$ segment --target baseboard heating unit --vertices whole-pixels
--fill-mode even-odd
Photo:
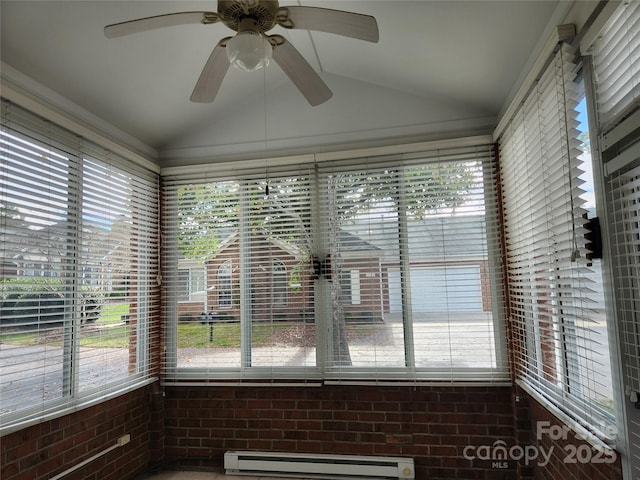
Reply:
[[[224,457],[224,465],[227,475],[242,475],[273,476],[291,478],[347,480],[371,480],[376,479],[393,480],[414,480],[415,476],[413,458],[399,457],[361,456],[314,454],[301,454],[270,452],[227,451]]]

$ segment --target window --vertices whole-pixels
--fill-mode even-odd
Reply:
[[[3,426],[33,418],[103,396],[113,391],[134,386],[151,376],[149,338],[158,317],[150,298],[158,275],[157,260],[157,180],[153,174],[8,102],[2,103],[0,192],[0,255],[4,264],[14,264],[14,269],[3,269],[0,281],[0,354],[3,364],[0,377]]]
[[[640,4],[636,2],[622,2],[609,5],[609,17],[599,31],[584,41],[581,47],[586,53],[591,55],[595,81],[596,112],[598,119],[598,132],[602,135],[601,152],[605,181],[605,194],[609,203],[608,221],[611,231],[611,251],[617,312],[622,342],[624,386],[627,391],[640,391],[640,355],[638,351],[638,332],[640,328],[640,309],[637,280],[638,276],[638,180],[640,107],[640,28]],[[640,463],[635,467],[640,473]]]
[[[591,44],[581,45],[584,53],[592,55],[593,59],[598,122],[600,133],[606,133],[637,109],[640,99],[640,4],[635,1],[624,1],[617,3],[613,2],[607,7],[613,10],[611,16]]]
[[[179,296],[178,301],[188,301],[190,298],[190,270],[187,268],[181,268],[178,272],[179,292]]]
[[[186,265],[187,262],[181,262],[178,273],[179,283],[179,301],[186,302],[195,302],[204,303],[206,297],[205,284],[205,276],[204,267],[198,264],[191,266]]]
[[[610,209],[611,239],[611,252],[614,276],[615,300],[621,343],[623,384],[628,395],[632,392],[640,393],[640,177],[640,138],[636,132],[636,152],[632,161],[623,167],[609,173],[606,186]],[[640,450],[640,419],[633,402],[629,402],[632,411],[629,415],[629,448],[633,451]],[[635,454],[630,461],[633,465],[633,474],[640,474],[640,462]]]
[[[173,335],[176,362],[167,364],[167,372],[177,371],[190,376],[206,376],[211,369],[221,376],[260,376],[264,370],[276,369],[280,372],[315,366],[314,323],[307,320],[314,319],[314,292],[311,277],[311,253],[309,181],[308,170],[266,180],[261,176],[239,176],[235,180],[221,179],[203,183],[186,178],[168,179],[166,198],[170,236],[167,243],[166,256],[168,265],[178,266],[180,259],[199,258],[206,267],[207,290],[217,301],[214,341],[208,342],[208,326],[178,322]],[[167,295],[174,301],[177,293],[174,274],[167,279]],[[286,352],[299,352],[294,358]]]
[[[640,352],[638,348],[640,327],[640,255],[639,213],[640,193],[639,183],[640,175],[640,3],[633,1],[607,2],[598,19],[583,38],[580,46],[583,54],[591,61],[594,94],[593,115],[597,120],[594,130],[599,140],[596,156],[602,188],[600,198],[605,200],[600,213],[605,242],[603,263],[611,280],[608,298],[612,299],[609,312],[616,328],[611,338],[619,339],[621,367],[620,389],[624,394],[617,406],[622,413],[618,418],[620,452],[625,452],[622,463],[624,475],[635,478],[640,474],[640,413],[634,400],[640,390]]]
[[[327,377],[366,378],[372,369],[378,377],[404,375],[409,369],[422,379],[459,378],[496,380],[505,373],[498,301],[490,293],[500,282],[495,260],[497,238],[492,145],[475,145],[385,159],[368,158],[366,165],[331,163],[319,166],[326,192],[325,242],[331,262],[331,276],[340,280],[331,284],[332,294],[329,351]]]
[[[224,378],[323,378],[327,380],[394,379],[508,381],[500,299],[493,292],[500,292],[500,272],[496,259],[498,243],[493,145],[461,140],[462,145],[396,156],[302,164],[263,171],[237,168],[232,177],[212,170],[204,183],[184,173],[165,178],[168,264],[177,266],[179,257],[198,256],[214,275],[219,304],[229,307],[215,327],[214,342],[207,342],[207,327],[174,322],[165,369],[169,380]],[[165,284],[169,298],[175,299],[177,270],[170,270]]]
[[[356,305],[360,304],[360,274],[359,270],[344,270],[340,272],[339,279],[340,277],[341,300],[344,305]]]
[[[578,118],[581,82],[576,80],[575,51],[563,44],[501,137],[503,196],[504,201],[510,321],[513,327],[513,346],[516,374],[520,383],[545,402],[553,404],[576,422],[607,433],[613,421],[613,404],[607,330],[602,294],[598,295],[594,286],[601,288],[602,282],[587,249],[586,224],[590,199],[594,200],[592,187],[585,189],[586,173],[590,166],[580,148]]]

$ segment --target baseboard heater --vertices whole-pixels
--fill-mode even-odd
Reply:
[[[359,480],[381,479],[388,480],[414,480],[415,476],[414,462],[412,458],[398,457],[364,456],[313,454],[243,451],[227,451],[224,457],[224,464],[227,475],[248,475],[285,477],[287,478]]]

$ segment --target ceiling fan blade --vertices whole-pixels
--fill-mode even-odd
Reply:
[[[316,7],[294,6],[288,6],[279,8],[276,17],[277,23],[284,28],[313,30],[331,33],[377,43],[379,39],[379,33],[376,19],[372,16],[337,10]]]
[[[104,28],[104,33],[107,38],[113,38],[154,29],[178,25],[203,23],[201,24],[208,24],[215,23],[220,19],[217,13],[211,12],[182,12],[180,13],[168,14],[143,18],[109,25]]]
[[[213,102],[228,70],[230,65],[225,49],[226,43],[231,37],[226,37],[219,41],[209,57],[201,73],[190,98],[191,102],[204,103],[208,103]]]
[[[293,45],[284,38],[278,35],[267,37],[274,40],[273,58],[296,86],[312,106],[318,105],[328,100],[332,95],[331,91],[315,71]]]

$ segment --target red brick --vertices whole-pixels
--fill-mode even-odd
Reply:
[[[406,455],[415,458],[417,478],[460,478],[494,480],[516,478],[516,470],[541,480],[559,478],[567,479],[620,480],[620,466],[589,465],[578,470],[562,464],[561,458],[554,458],[547,468],[535,472],[514,464],[506,471],[497,471],[489,464],[481,465],[464,460],[461,450],[467,445],[490,445],[499,439],[514,445],[518,439],[531,439],[531,421],[551,418],[547,411],[521,393],[521,401],[516,404],[511,387],[401,387],[385,386],[367,387],[328,385],[322,387],[294,388],[272,386],[256,387],[166,388],[166,396],[150,395],[151,389],[142,389],[89,409],[2,438],[3,480],[47,478],[110,445],[123,433],[132,433],[132,442],[123,449],[117,449],[75,477],[90,480],[122,480],[144,470],[154,448],[153,458],[163,459],[174,467],[221,468],[224,451],[231,449],[320,452],[342,454]],[[25,466],[25,472],[18,471],[17,465]],[[92,439],[87,438],[87,432],[95,433]]]
[[[108,455],[112,462],[128,464],[127,475],[135,475],[144,471],[147,467],[149,451],[148,440],[143,441],[141,437],[148,439],[147,428],[150,419],[147,400],[150,386],[123,395],[107,402],[7,435],[2,438],[1,447],[8,464],[2,466],[2,480],[43,479],[52,477],[96,453],[109,447],[114,444],[119,432],[138,432],[130,445],[134,445],[134,441],[139,445],[140,449],[126,448],[115,450]],[[104,459],[98,459],[76,474],[69,475],[65,480],[81,479],[120,480],[122,476],[114,476],[113,468],[109,469]],[[116,426],[116,419],[121,424]]]
[[[408,434],[396,434],[392,435],[386,435],[386,443],[391,444],[411,444],[413,441],[413,436]]]

